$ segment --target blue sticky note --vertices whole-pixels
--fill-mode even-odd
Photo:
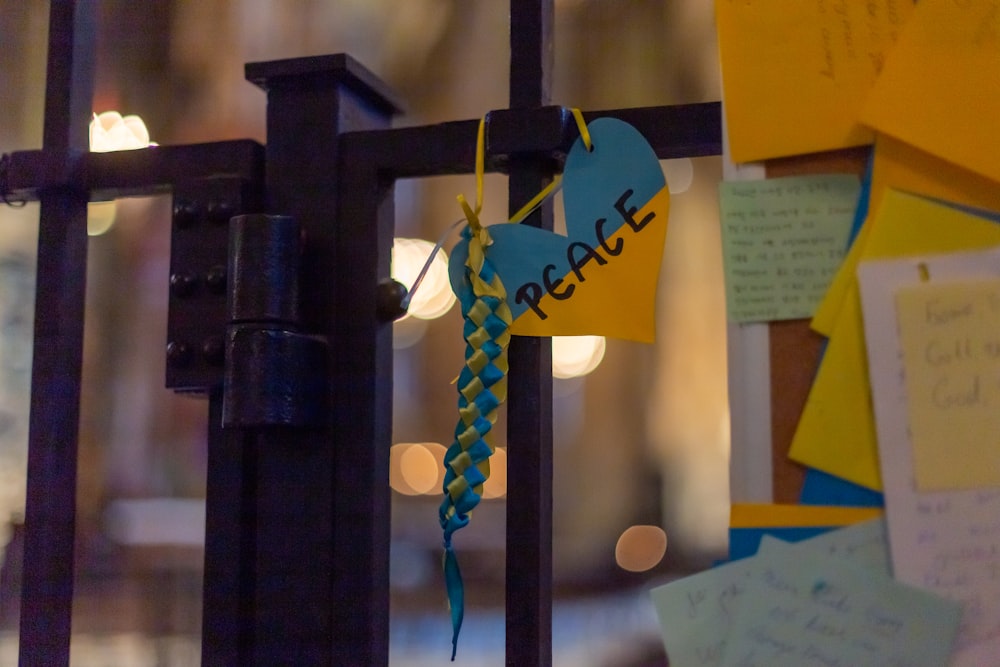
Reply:
[[[800,497],[800,502],[805,505],[863,507],[884,507],[884,501],[883,494],[811,467],[807,471]]]
[[[862,178],[856,207],[849,236],[848,249],[852,245],[860,232],[863,225],[868,215],[870,205],[871,187],[874,158],[874,148],[869,153],[865,172]]]
[[[732,562],[755,555],[764,536],[768,535],[786,542],[798,542],[812,538],[840,527],[841,526],[795,526],[791,527],[785,526],[770,527],[755,527],[729,528],[729,557]]]

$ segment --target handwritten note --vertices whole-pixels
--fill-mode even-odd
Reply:
[[[847,560],[872,571],[886,574],[890,573],[887,537],[884,518],[879,518],[862,522],[829,532],[798,544],[799,546],[812,552]]]
[[[919,264],[924,263],[933,281],[1000,278],[1000,250],[991,250],[862,262],[858,269],[868,363],[886,504],[888,531],[894,578],[961,602],[964,610],[951,667],[978,667],[995,663],[1000,647],[1000,488],[928,492],[919,491],[914,482],[914,458],[908,426],[905,374],[893,297],[900,288],[921,284]]]
[[[867,144],[873,140],[872,131],[858,121],[859,112],[913,6],[911,0],[869,0],[863,3],[846,0],[715,0],[727,126],[732,157],[737,163]]]
[[[726,564],[654,589],[651,594],[659,618],[665,646],[672,667],[712,667],[720,665],[728,631],[733,618],[738,600],[742,595],[751,572],[750,559]]]
[[[713,667],[721,664],[728,634],[741,598],[754,571],[754,559],[750,558],[721,566],[653,589],[651,595],[659,618],[665,645],[672,667]],[[883,519],[876,519],[829,532],[793,546],[824,557],[845,559],[883,573],[887,572],[888,557]]]
[[[723,667],[875,667],[942,667],[947,664],[961,611],[958,605],[928,593],[896,582],[883,573],[871,572],[840,558],[804,557],[801,548],[769,539],[763,542],[755,562],[755,574],[748,580],[724,650]]]
[[[1000,281],[990,281],[933,283],[901,289],[895,297],[904,355],[906,384],[917,488],[923,491],[1000,486]]]
[[[860,118],[874,128],[963,167],[1000,182],[1000,136],[990,121],[1000,113],[1000,5],[994,0],[920,0],[887,59],[880,77],[873,87]]]
[[[720,184],[720,204],[728,315],[733,322],[766,321],[809,317],[824,293],[844,256],[860,185],[856,175],[825,175],[821,176],[803,176],[747,182],[724,182]]]

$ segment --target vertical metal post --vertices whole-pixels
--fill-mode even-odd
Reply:
[[[375,306],[377,274],[388,269],[391,228],[338,214],[343,185],[340,166],[340,134],[348,131],[386,128],[396,107],[375,77],[347,56],[335,55],[247,65],[247,77],[268,91],[267,191],[270,211],[293,216],[301,223],[305,242],[300,285],[302,332],[326,337],[330,346],[330,420],[327,428],[316,431],[261,431],[253,435],[252,452],[256,488],[252,655],[249,665],[388,665],[389,490],[387,481],[391,398],[391,327],[378,325]]]
[[[39,230],[25,522],[26,535],[21,607],[20,666],[58,667],[69,663],[72,605],[78,431],[86,275],[88,193],[67,186],[41,193]],[[43,146],[68,165],[73,154],[88,150],[88,125],[92,105],[96,9],[93,0],[52,0],[50,16]]]
[[[250,664],[253,623],[253,570],[255,537],[254,502],[255,495],[254,478],[249,473],[255,469],[251,437],[238,430],[222,429],[223,396],[221,387],[215,387],[209,395],[208,454],[208,482],[206,490],[206,531],[203,592],[202,665],[236,666]]]
[[[512,667],[549,666],[552,660],[551,628],[552,616],[552,403],[551,339],[514,337],[509,350],[510,368],[508,402],[508,485],[512,490],[507,499],[506,590],[506,664]],[[510,106],[512,110],[537,108],[549,103],[552,50],[553,0],[510,0]],[[509,205],[511,214],[548,184],[552,177],[551,166],[540,157],[511,155],[509,173]],[[551,230],[553,225],[551,204],[540,208],[522,223]]]
[[[388,476],[392,423],[392,319],[379,317],[377,285],[388,279],[394,223],[392,181],[380,179],[377,173],[342,163],[340,182],[345,194],[339,206],[336,224],[341,234],[336,253],[338,333],[331,341],[337,384],[334,388],[333,420],[339,443],[336,450],[334,556],[335,587],[337,603],[334,610],[338,634],[333,637],[335,664],[342,665],[388,665],[389,628],[389,560],[391,533],[391,502]]]

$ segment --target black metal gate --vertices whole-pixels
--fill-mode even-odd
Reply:
[[[394,97],[377,78],[345,54],[249,64],[245,76],[267,92],[267,144],[236,141],[101,154],[87,152],[87,123],[92,109],[95,0],[52,0],[43,149],[4,155],[0,195],[41,202],[19,663],[24,667],[55,667],[69,664],[78,427],[87,239],[86,203],[119,195],[171,191],[174,197],[166,380],[170,388],[208,393],[210,407],[202,661],[206,665],[384,665],[388,663],[390,490],[387,484],[392,404],[392,322],[398,313],[400,293],[388,276],[393,227],[393,185],[396,178],[473,173],[477,119],[391,130]],[[551,490],[552,456],[551,348],[548,339],[515,338],[510,347],[508,442],[510,449],[506,588],[507,665],[551,665]],[[507,173],[512,213],[549,182],[577,133],[569,110],[549,105],[553,0],[510,0],[510,108],[489,113],[486,120],[487,170]],[[662,159],[721,153],[720,105],[709,104],[586,112],[585,119],[611,115],[635,125]],[[551,230],[552,208],[543,206],[524,222]]]

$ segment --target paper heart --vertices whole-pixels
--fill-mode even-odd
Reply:
[[[565,163],[562,186],[567,230],[567,236],[518,224],[496,224],[488,227],[492,243],[485,251],[504,284],[513,318],[511,334],[539,336],[592,334],[648,342],[654,340],[656,289],[667,227],[669,192],[655,152],[634,127],[616,119],[601,117],[588,125],[594,150],[588,151],[580,138],[574,143]],[[469,243],[463,239],[452,252],[449,265],[450,278],[456,293],[463,280]]]

